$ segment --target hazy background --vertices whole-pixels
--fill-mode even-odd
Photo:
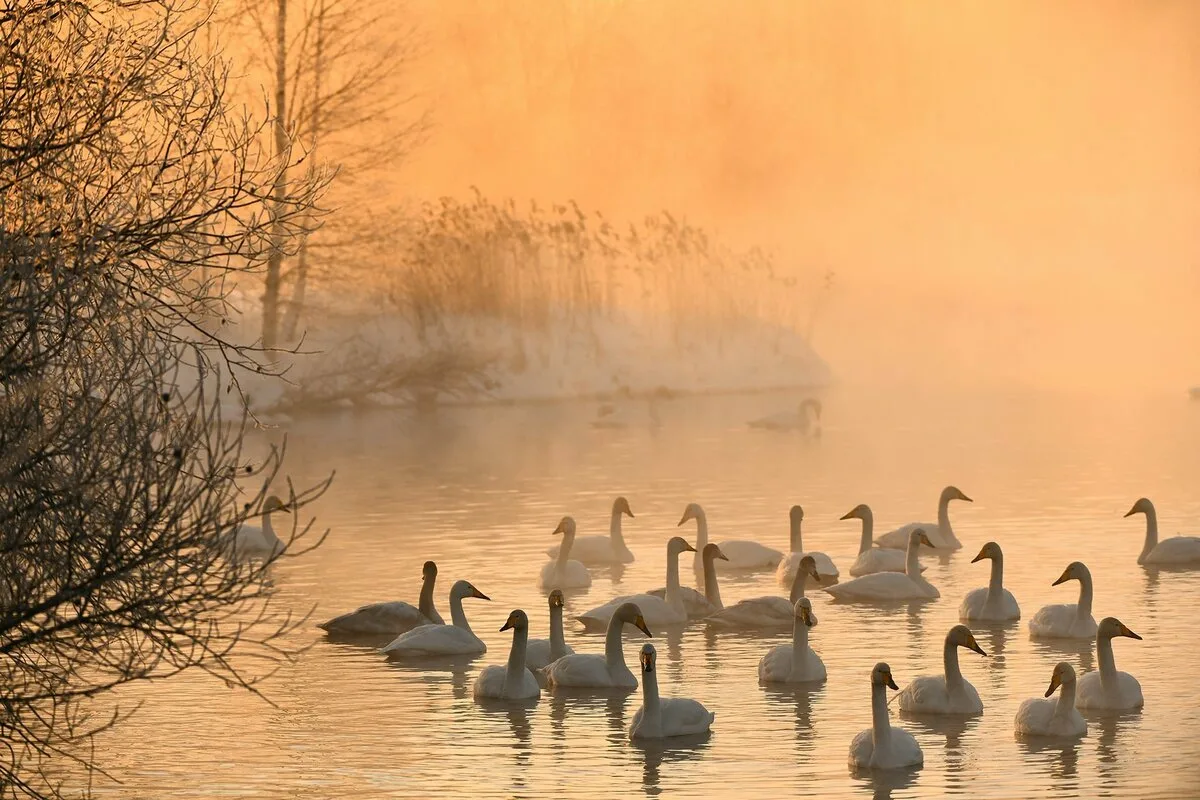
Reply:
[[[768,245],[794,270],[834,270],[835,290],[814,342],[842,379],[905,379],[1122,391],[1139,383],[1178,392],[1200,377],[1193,351],[1200,165],[1200,4],[1179,0],[1032,3],[758,2],[659,0],[653,2],[418,0],[409,7],[427,36],[426,54],[406,80],[431,103],[436,127],[399,175],[399,193],[464,195],[471,184],[492,196],[571,198],[621,219],[666,207],[742,243]]]

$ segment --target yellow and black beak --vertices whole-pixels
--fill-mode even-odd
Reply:
[[[1049,698],[1061,684],[1061,679],[1056,671],[1052,676],[1049,686],[1044,696]]]
[[[986,551],[986,547],[980,551],[978,555],[972,559],[971,563],[975,563],[982,560],[989,557],[988,556]]]
[[[973,651],[983,656],[987,657],[987,654],[978,643],[973,636],[968,639],[967,647]]]
[[[564,523],[560,521],[556,528],[552,531],[552,535],[565,534],[566,530]]]
[[[1066,582],[1072,579],[1072,575],[1070,574],[1070,570],[1068,569],[1057,579],[1050,585],[1056,586]]]
[[[852,519],[857,517],[856,509],[852,509],[852,510],[841,517],[840,516],[840,520],[847,520]]]
[[[471,597],[482,599],[490,601],[490,597],[487,596],[481,592],[476,588],[472,586],[472,592]]]
[[[800,616],[802,621],[807,627],[815,627],[816,621],[810,609],[802,607]]]
[[[499,630],[502,632],[514,627],[516,623],[516,615],[510,615],[506,622]]]
[[[652,637],[652,634],[647,625],[642,615],[639,614],[634,621],[635,626],[648,637]]]
[[[886,678],[884,682],[886,686],[894,690],[899,690],[899,688],[892,677],[891,672],[885,674],[884,678]]]
[[[681,526],[693,518],[690,511],[685,511],[679,522],[677,523],[677,527]]]
[[[1123,515],[1126,518],[1134,515],[1139,512],[1140,509],[1136,505]]]
[[[653,672],[654,668],[654,656],[649,653],[642,653],[640,659],[642,670],[645,673]]]
[[[685,541],[685,551],[687,551],[696,552],[696,551],[695,547],[690,544],[691,543]]]
[[[936,549],[936,547],[925,533],[921,531],[920,536],[920,542],[924,544],[929,547]]]
[[[1142,637],[1131,630],[1123,624],[1121,624],[1120,629],[1120,634],[1123,636],[1139,640],[1142,640]]]

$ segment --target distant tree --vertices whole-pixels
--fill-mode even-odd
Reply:
[[[278,662],[295,656],[285,637],[303,621],[272,602],[267,562],[232,558],[229,535],[247,519],[256,522],[263,497],[280,469],[281,451],[251,459],[244,451],[245,417],[227,418],[222,400],[235,394],[240,376],[269,374],[262,348],[229,341],[222,323],[230,301],[225,276],[261,269],[272,253],[287,252],[309,223],[321,176],[287,182],[285,195],[270,194],[288,163],[260,152],[260,127],[227,111],[225,68],[198,45],[204,11],[186,0],[25,0],[0,3],[0,429],[0,797],[80,796],[103,765],[93,763],[86,739],[128,713],[104,700],[115,687],[198,669],[253,692]],[[296,523],[281,535],[291,556],[320,541]],[[323,486],[299,492],[276,489],[295,513]],[[235,653],[262,656],[263,671],[245,672],[231,659]]]

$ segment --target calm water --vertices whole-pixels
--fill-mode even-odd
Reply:
[[[124,782],[112,794],[131,797],[513,797],[632,796],[923,797],[971,793],[975,798],[1196,796],[1200,680],[1192,667],[1200,656],[1200,574],[1150,574],[1136,565],[1145,523],[1121,516],[1141,494],[1157,502],[1163,534],[1200,530],[1200,407],[1175,396],[1129,400],[1024,394],[897,397],[842,389],[827,397],[824,439],[818,443],[744,428],[745,419],[793,403],[781,394],[664,403],[662,429],[591,430],[591,407],[461,409],[418,423],[403,415],[373,415],[293,428],[288,439],[291,473],[302,481],[336,468],[334,488],[310,509],[334,531],[321,551],[276,567],[281,599],[301,613],[316,605],[314,623],[369,601],[416,598],[424,559],[439,562],[439,609],[453,580],[467,577],[494,601],[467,601],[467,614],[490,652],[465,668],[416,669],[387,663],[372,649],[329,643],[314,626],[304,636],[317,644],[266,687],[274,707],[198,675],[123,692],[122,702],[144,702],[136,717],[100,742],[98,759]],[[790,637],[710,636],[696,624],[673,636],[656,635],[662,692],[698,698],[718,714],[710,739],[683,749],[632,747],[624,732],[641,698],[560,698],[545,693],[532,710],[483,710],[471,700],[471,683],[481,666],[505,661],[511,639],[498,630],[513,607],[530,612],[534,636],[545,636],[546,604],[536,582],[559,515],[575,514],[582,534],[606,532],[612,497],[627,494],[636,515],[624,528],[638,560],[619,576],[595,569],[591,590],[568,596],[567,615],[664,582],[665,546],[687,501],[704,504],[714,538],[752,538],[787,551],[787,509],[797,501],[806,507],[805,545],[831,555],[847,579],[860,527],[837,518],[861,501],[874,506],[878,533],[910,520],[935,518],[937,492],[953,482],[977,501],[951,505],[963,550],[946,560],[924,559],[943,598],[916,610],[834,605],[811,591],[819,621],[811,642],[828,667],[829,682],[809,693],[763,690],[755,670],[761,653]],[[926,755],[923,769],[898,781],[854,777],[845,765],[849,740],[870,723],[869,672],[875,661],[888,660],[898,684],[941,670],[941,643],[965,591],[987,584],[989,565],[969,561],[989,538],[1006,548],[1006,583],[1021,604],[1024,618],[1017,628],[975,631],[990,659],[960,650],[962,667],[985,701],[984,717],[937,727],[902,718],[893,702],[892,721],[914,732]],[[1050,587],[1069,560],[1085,560],[1096,578],[1095,617],[1116,615],[1146,640],[1116,640],[1117,665],[1141,680],[1147,708],[1129,717],[1089,717],[1089,735],[1077,744],[1036,748],[1013,739],[1013,716],[1021,700],[1044,693],[1054,663],[1063,658],[1086,670],[1096,666],[1090,650],[1058,651],[1029,641],[1025,622],[1042,604],[1076,601],[1078,583]],[[778,592],[772,573],[722,582],[724,601]],[[572,631],[567,638],[577,651],[601,652],[603,638]],[[638,639],[626,639],[626,660],[635,664]]]

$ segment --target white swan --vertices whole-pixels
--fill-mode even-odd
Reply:
[[[873,547],[873,512],[867,504],[860,504],[839,519],[847,520],[856,518],[862,520],[862,529],[858,554],[848,573],[853,577],[858,577],[879,572],[906,572],[906,554],[904,550],[877,547]],[[921,572],[926,569],[922,565]]]
[[[794,411],[781,412],[756,419],[749,422],[748,427],[755,428],[777,430],[792,430],[815,437],[821,437],[821,418],[822,406],[816,398],[805,398]]]
[[[423,567],[423,582],[417,608],[404,601],[381,602],[362,606],[354,611],[346,613],[318,625],[322,629],[334,635],[397,635],[423,624],[445,624],[434,606],[433,598],[437,573],[436,563],[427,560]]]
[[[540,688],[535,678],[526,666],[529,618],[523,610],[518,609],[511,612],[501,631],[513,629],[513,640],[507,664],[503,666],[490,665],[481,670],[473,685],[473,697],[478,699],[527,700],[540,698]]]
[[[938,506],[938,521],[936,525],[929,523],[910,523],[880,536],[875,542],[882,548],[905,549],[909,533],[917,527],[924,529],[932,542],[930,546],[947,551],[961,549],[962,545],[953,532],[948,512],[949,501],[956,500],[972,502],[974,501],[954,486],[946,486],[940,496]]]
[[[910,531],[908,548],[906,554],[906,573],[881,572],[865,575],[840,584],[824,588],[825,592],[840,600],[865,601],[892,601],[939,598],[940,594],[937,588],[922,577],[918,557],[918,548],[923,544],[932,546],[923,529],[917,528]]]
[[[806,578],[816,576],[815,562],[810,555],[801,560],[801,568],[793,579],[789,599],[777,596],[764,596],[742,600],[728,608],[723,608],[706,618],[705,623],[713,627],[731,629],[784,629],[796,626],[796,602],[804,598]]]
[[[689,543],[681,537],[674,537],[667,543],[667,575],[665,597],[661,598],[649,593],[621,596],[575,617],[588,630],[599,630],[607,626],[612,615],[622,604],[635,603],[646,621],[656,626],[685,624],[689,619],[680,593],[679,578],[679,554],[693,549]]]
[[[827,677],[826,669],[820,657],[809,647],[809,630],[817,625],[817,619],[812,612],[811,601],[802,597],[795,602],[794,609],[793,639],[791,644],[781,644],[771,648],[759,661],[758,673],[761,683],[808,683],[824,681]]]
[[[887,663],[881,662],[876,664],[871,673],[872,727],[857,734],[851,742],[849,753],[849,763],[851,767],[874,769],[899,769],[923,766],[923,752],[913,736],[902,728],[890,726],[885,688],[898,689]]]
[[[575,651],[565,641],[563,623],[564,596],[561,590],[555,589],[549,594],[549,639],[536,639],[528,641],[526,652],[526,664],[530,670],[539,670],[556,660]]]
[[[634,714],[629,729],[630,739],[659,739],[677,736],[697,735],[707,732],[715,718],[715,713],[708,711],[702,703],[690,698],[660,698],[656,674],[656,652],[654,646],[648,643],[643,646],[641,653],[643,704]]]
[[[544,565],[541,572],[540,585],[543,590],[550,590],[554,588],[567,589],[586,588],[591,585],[591,577],[586,567],[579,561],[570,559],[570,555],[576,535],[576,523],[572,517],[564,515],[552,534],[563,534],[563,540],[556,558]]]
[[[837,583],[840,576],[839,570],[829,556],[822,552],[804,552],[802,538],[802,525],[804,514],[801,505],[793,505],[789,512],[790,530],[790,553],[781,560],[777,569],[777,580],[780,586],[787,587],[791,586],[801,559],[806,555],[811,556],[814,560],[821,585],[829,585]]]
[[[583,564],[600,564],[631,563],[636,559],[624,541],[622,527],[622,515],[635,518],[626,498],[620,495],[613,503],[610,520],[610,533],[606,536],[602,535],[576,536],[571,547],[571,555]],[[547,549],[547,554],[553,558],[558,556],[561,545],[556,545]]]
[[[783,553],[753,541],[743,540],[728,540],[717,543],[726,558],[728,568],[739,570],[766,569],[775,567],[783,558]],[[699,572],[702,568],[700,553],[709,540],[706,514],[699,504],[690,502],[677,526],[682,526],[690,520],[696,520],[697,526],[696,555],[694,559],[694,568]]]
[[[1020,619],[1020,609],[1012,593],[1003,587],[1003,552],[996,542],[987,542],[972,561],[974,563],[984,559],[992,559],[989,586],[975,589],[967,593],[960,605],[959,616],[962,621],[973,620],[1003,621]]]
[[[1114,637],[1120,636],[1141,640],[1141,636],[1133,632],[1116,618],[1106,617],[1099,623],[1096,643],[1099,666],[1098,670],[1086,673],[1078,680],[1076,707],[1085,709],[1130,710],[1143,708],[1144,702],[1140,684],[1134,676],[1116,669],[1112,643]]]
[[[462,605],[465,598],[490,599],[467,581],[461,579],[452,586],[449,597],[452,624],[431,624],[419,626],[398,636],[380,650],[391,659],[418,658],[436,656],[478,655],[487,652],[486,644],[473,633],[468,622]]]
[[[1143,548],[1137,560],[1137,564],[1160,565],[1193,565],[1200,566],[1200,537],[1177,536],[1158,541],[1158,527],[1155,507],[1149,499],[1143,497],[1136,501],[1132,508],[1123,516],[1128,517],[1141,512],[1146,515],[1146,533]]]
[[[901,710],[917,713],[948,715],[975,715],[983,713],[983,705],[977,690],[961,673],[957,652],[957,647],[964,647],[986,657],[986,652],[981,648],[967,626],[959,624],[952,627],[945,638],[943,651],[944,675],[924,676],[916,678],[900,692],[899,701]]]
[[[633,689],[637,687],[637,680],[625,664],[622,645],[622,632],[624,624],[633,624],[648,637],[652,635],[636,603],[622,603],[609,618],[605,641],[605,655],[585,654],[570,654],[556,660],[542,670],[550,687],[578,688],[610,688]]]
[[[1085,736],[1087,732],[1086,721],[1075,707],[1076,685],[1076,672],[1068,662],[1059,662],[1054,669],[1049,686],[1043,698],[1031,698],[1022,702],[1015,716],[1015,730],[1018,735],[1073,738]],[[1057,701],[1048,699],[1060,685],[1062,690]]]
[[[1093,597],[1093,585],[1091,573],[1082,562],[1072,562],[1051,586],[1056,586],[1072,579],[1080,581],[1080,592],[1077,604],[1059,604],[1043,606],[1029,621],[1029,629],[1032,638],[1092,639],[1097,633],[1097,625],[1091,613]]]
[[[273,557],[282,552],[287,545],[276,535],[271,520],[272,513],[276,511],[289,511],[288,507],[277,495],[270,495],[265,499],[260,513],[263,521],[261,527],[244,524],[240,525],[233,535],[226,540],[226,549],[232,556],[265,557]]]
[[[704,619],[719,611],[723,606],[720,597],[716,574],[715,561],[727,559],[716,544],[708,543],[701,553],[703,567],[702,580],[704,592],[702,593],[690,587],[680,586],[678,592],[689,620]],[[666,591],[665,586],[648,591],[648,594],[665,599]]]

